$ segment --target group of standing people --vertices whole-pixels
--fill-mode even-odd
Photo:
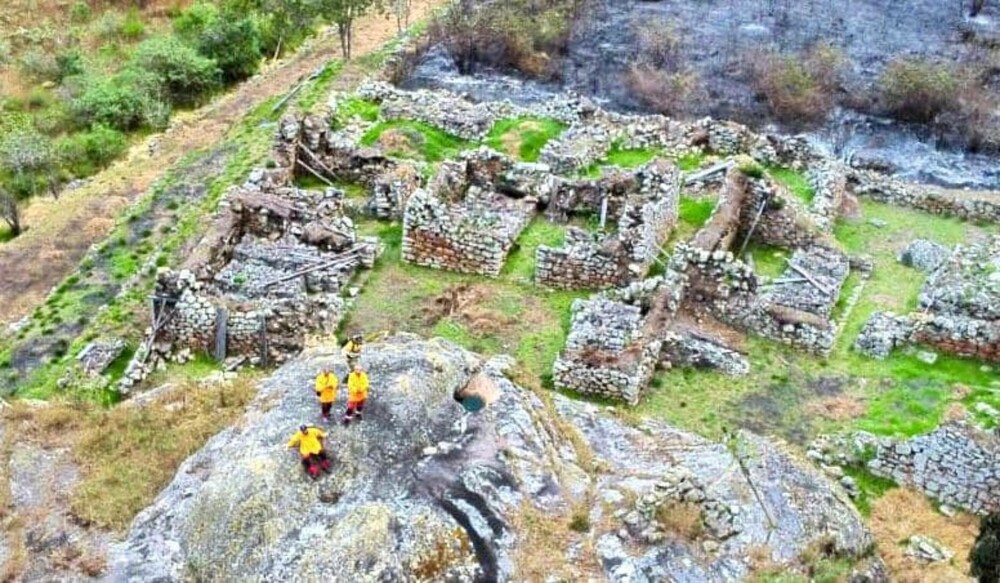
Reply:
[[[347,388],[347,403],[345,412],[341,421],[346,427],[353,421],[362,421],[364,406],[368,396],[369,378],[359,363],[364,342],[362,334],[353,334],[342,348],[342,353],[347,362],[349,372],[343,380]],[[317,478],[321,471],[330,471],[330,462],[323,443],[326,433],[318,427],[303,423],[289,441],[288,448],[298,447],[304,469],[312,478]],[[320,405],[321,416],[326,423],[330,423],[332,411],[341,381],[328,367],[324,367],[315,379],[315,392]]]

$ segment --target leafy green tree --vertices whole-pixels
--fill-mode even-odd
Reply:
[[[221,73],[215,61],[202,55],[195,49],[173,36],[161,36],[142,42],[135,51],[132,62],[138,68],[154,76],[173,104],[192,105],[207,94],[219,88],[221,81]]]
[[[216,6],[211,4],[194,4],[174,21],[174,31],[187,43],[197,48],[198,52],[204,56],[214,60],[221,71],[223,81],[227,83],[235,82],[251,76],[258,70],[262,54],[262,38],[258,20],[251,15],[244,15],[228,12],[220,12]]]
[[[0,134],[0,167],[7,178],[8,189],[13,190],[15,195],[28,196],[35,194],[40,184],[49,184],[54,181],[57,159],[51,140],[36,130],[27,116],[8,117]]]
[[[232,14],[245,14],[254,16],[261,34],[262,51],[266,54],[278,55],[301,42],[313,29],[317,16],[317,0],[227,0],[224,6],[224,12]]]

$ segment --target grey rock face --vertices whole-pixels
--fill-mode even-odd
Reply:
[[[331,364],[338,375],[345,370],[337,350],[307,352],[268,379],[243,421],[218,435],[183,464],[172,484],[135,520],[125,542],[112,547],[109,580],[177,580],[196,576],[211,580],[448,581],[518,581],[519,554],[528,550],[530,525],[521,519],[526,506],[556,524],[567,524],[573,508],[589,508],[589,532],[570,532],[568,548],[543,549],[563,559],[561,576],[604,579],[618,581],[664,580],[713,581],[738,579],[749,574],[751,549],[763,549],[774,560],[794,568],[797,555],[815,541],[829,537],[840,551],[861,556],[872,542],[861,520],[830,482],[760,437],[740,433],[729,448],[654,422],[630,428],[597,408],[553,394],[550,405],[503,377],[499,358],[485,364],[482,373],[496,385],[500,398],[478,414],[468,414],[453,396],[482,364],[477,357],[442,340],[423,341],[407,334],[370,347],[361,361],[373,379],[364,421],[348,427],[330,426],[326,443],[334,461],[332,474],[314,482],[302,475],[297,454],[284,446],[297,425],[320,417],[309,383],[320,366]],[[656,507],[680,501],[696,508],[701,534],[686,536],[656,522]]]

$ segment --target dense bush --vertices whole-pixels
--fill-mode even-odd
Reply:
[[[757,92],[764,97],[772,114],[782,121],[793,123],[807,123],[821,121],[835,104],[835,96],[840,84],[843,58],[836,48],[822,45],[813,48],[803,55],[788,55],[773,53],[758,53],[750,56],[749,63],[752,85]]]
[[[62,139],[57,145],[57,150],[61,160],[70,174],[77,177],[88,176],[107,166],[127,149],[128,143],[126,135],[107,126],[98,124],[89,130],[73,134]]]
[[[690,69],[674,72],[648,65],[634,65],[629,69],[626,79],[627,84],[635,96],[643,105],[656,113],[674,115],[679,115],[690,111],[704,91],[697,73]]]
[[[55,59],[57,70],[57,79],[61,82],[68,77],[79,75],[84,72],[84,60],[82,55],[78,49],[69,49],[56,54]]]
[[[1000,511],[983,517],[980,524],[980,533],[970,553],[971,573],[982,583],[1000,583]]]
[[[174,20],[174,30],[187,43],[197,48],[199,53],[214,60],[221,71],[223,81],[227,83],[235,82],[252,76],[258,69],[262,54],[262,42],[258,21],[251,17],[232,14],[221,14],[215,6],[210,4],[195,4]]]
[[[159,80],[154,74],[132,68],[128,68],[114,75],[90,80],[85,86],[84,92],[72,102],[71,107],[79,123],[85,126],[101,124],[123,131],[131,131],[144,126],[155,127],[163,127],[169,114],[169,106],[162,99]]]
[[[47,52],[40,49],[31,49],[22,54],[18,62],[20,73],[25,76],[38,82],[59,80],[59,68],[55,59]]]
[[[133,62],[139,69],[154,76],[160,86],[174,104],[190,105],[196,103],[200,98],[219,87],[221,79],[220,72],[214,61],[199,54],[195,49],[173,36],[155,38],[142,42],[137,48],[133,56]]]
[[[901,59],[892,62],[886,67],[880,78],[880,87],[882,99],[888,111],[900,119],[924,123],[932,121],[939,113],[956,107],[959,81],[955,74],[947,66],[914,59]]]

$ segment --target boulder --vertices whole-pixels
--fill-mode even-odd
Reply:
[[[308,351],[284,366],[263,384],[243,420],[219,434],[182,465],[172,483],[135,520],[124,541],[112,547],[108,581],[155,580],[503,581],[526,580],[534,553],[544,553],[556,579],[653,581],[676,577],[690,582],[745,578],[760,552],[793,570],[802,551],[819,541],[830,542],[838,553],[861,557],[872,541],[859,516],[833,484],[764,438],[741,432],[728,445],[712,442],[653,421],[632,428],[596,406],[552,394],[542,397],[511,382],[503,373],[508,359],[486,361],[447,342],[400,335],[368,347],[362,361],[373,382],[363,422],[325,427],[334,471],[314,482],[303,474],[296,453],[284,445],[299,424],[321,419],[310,384],[317,370],[328,365],[340,376],[346,369],[335,347]],[[696,508],[695,519],[705,525],[685,534],[664,524],[650,526],[642,511],[671,503],[671,495]],[[483,375],[473,385],[497,390],[484,407],[468,412],[455,398],[469,387],[473,375]],[[538,528],[558,530],[561,540],[538,549]]]

